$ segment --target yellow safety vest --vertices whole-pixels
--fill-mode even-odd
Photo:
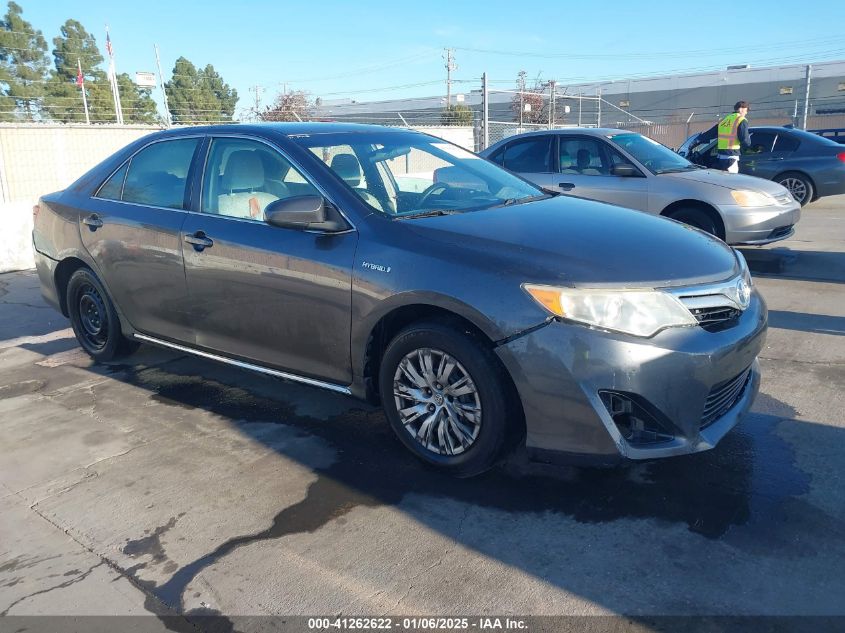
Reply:
[[[719,122],[717,130],[718,131],[717,150],[740,150],[741,146],[738,137],[738,130],[740,123],[746,119],[738,113],[732,113],[724,118]]]

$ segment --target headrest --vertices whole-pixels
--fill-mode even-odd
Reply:
[[[583,168],[588,166],[591,161],[591,156],[589,150],[581,148],[577,152],[577,163],[579,168]]]
[[[239,150],[231,153],[226,164],[222,180],[222,190],[227,191],[258,188],[264,185],[264,169],[263,164],[256,152],[249,150]]]
[[[359,186],[361,179],[361,169],[360,164],[354,154],[337,154],[332,159],[330,166],[332,170],[352,187]]]

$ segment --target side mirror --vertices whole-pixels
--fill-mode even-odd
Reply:
[[[265,221],[272,226],[284,228],[323,230],[329,232],[336,232],[346,228],[341,222],[326,219],[326,201],[321,196],[310,195],[306,196],[296,196],[277,200],[269,204],[264,211]]]
[[[613,166],[611,170],[611,174],[615,176],[626,177],[633,177],[640,176],[639,172],[633,165],[627,164],[618,164]]]

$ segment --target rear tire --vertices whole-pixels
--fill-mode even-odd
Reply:
[[[406,327],[389,343],[382,360],[379,375],[381,398],[388,421],[401,442],[420,459],[440,470],[459,477],[470,477],[491,468],[501,456],[515,420],[507,398],[512,392],[501,364],[492,352],[471,336],[439,322],[423,322]]]
[[[775,182],[782,185],[788,189],[794,198],[802,207],[815,199],[815,191],[812,183],[809,178],[802,174],[797,172],[788,172],[778,176]]]
[[[715,221],[707,212],[701,209],[693,207],[684,207],[672,211],[667,217],[694,227],[704,231],[721,239],[723,238]]]
[[[68,282],[66,294],[68,310],[73,331],[81,347],[97,362],[106,362],[134,352],[139,344],[122,336],[119,318],[112,302],[96,275],[89,268],[80,268],[73,273]]]

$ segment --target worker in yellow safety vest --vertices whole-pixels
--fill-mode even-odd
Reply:
[[[735,104],[733,113],[726,116],[719,123],[700,135],[697,140],[699,143],[708,141],[715,137],[717,141],[717,151],[718,161],[712,167],[733,173],[738,173],[741,150],[750,146],[751,142],[746,116],[749,110],[749,103],[745,101],[740,101]]]

